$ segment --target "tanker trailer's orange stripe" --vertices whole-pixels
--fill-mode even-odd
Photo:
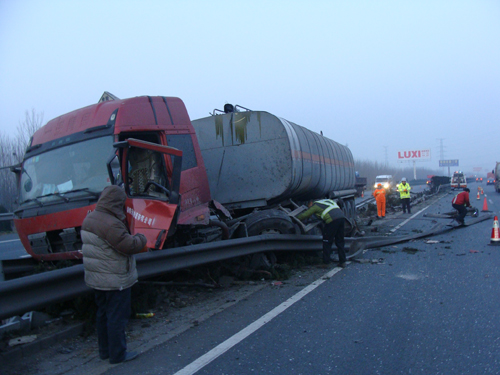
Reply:
[[[310,160],[314,163],[320,163],[322,158],[323,159],[325,164],[335,165],[347,167],[354,167],[354,163],[353,162],[349,162],[343,161],[336,159],[332,159],[317,155],[297,150],[295,150],[294,153],[293,158],[295,159],[302,160],[300,159],[306,160]]]

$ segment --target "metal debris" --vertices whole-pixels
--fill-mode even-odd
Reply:
[[[9,340],[9,341],[8,345],[12,347],[15,346],[27,343],[33,342],[37,337],[37,335],[27,335],[29,336],[24,336],[16,338]]]

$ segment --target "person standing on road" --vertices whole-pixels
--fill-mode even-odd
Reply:
[[[458,194],[453,198],[452,203],[453,208],[457,210],[458,212],[458,216],[455,220],[461,225],[465,225],[465,223],[464,219],[467,213],[467,208],[465,207],[471,207],[469,199],[469,195],[470,189],[464,187],[463,192],[462,192]]]
[[[403,213],[407,212],[411,215],[410,198],[410,192],[411,188],[409,184],[407,182],[405,177],[403,177],[400,184],[397,185],[397,190],[400,194],[400,198],[401,200]]]
[[[324,199],[310,202],[309,209],[297,216],[297,219],[302,220],[306,219],[313,215],[315,215],[324,221],[323,234],[323,259],[324,263],[330,263],[331,261],[332,246],[334,241],[337,248],[339,258],[339,262],[338,266],[343,268],[346,267],[346,260],[344,234],[344,221],[345,219],[343,211],[335,201],[330,199]]]
[[[376,190],[374,190],[373,195],[375,197],[377,206],[377,210],[378,218],[384,218],[385,216],[386,202],[386,192],[384,188],[383,189],[382,184],[379,183]]]
[[[101,194],[94,211],[88,214],[82,225],[81,235],[83,244],[82,250],[86,284],[94,290],[97,307],[96,322],[98,338],[99,355],[101,359],[108,359],[113,364],[131,360],[137,357],[138,352],[127,352],[125,328],[131,313],[131,288],[137,281],[138,277],[134,254],[141,252],[146,245],[146,237],[142,234],[131,235],[125,220],[125,205],[126,195],[122,188],[112,185],[105,188]]]

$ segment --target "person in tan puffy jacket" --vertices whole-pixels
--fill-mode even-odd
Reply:
[[[109,359],[109,363],[118,363],[134,359],[139,354],[135,352],[127,352],[125,328],[131,313],[131,287],[136,283],[138,278],[135,259],[133,255],[142,251],[146,245],[146,237],[142,234],[131,235],[125,220],[125,205],[126,195],[122,188],[112,185],[105,188],[101,194],[94,211],[88,214],[82,224],[81,234],[83,245],[82,250],[86,284],[94,290],[97,307],[96,322],[98,338],[99,355],[101,359]]]

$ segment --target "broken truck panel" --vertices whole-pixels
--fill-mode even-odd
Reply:
[[[124,177],[124,184],[128,197],[126,203],[126,213],[131,233],[143,233],[148,240],[147,247],[151,249],[159,249],[163,246],[171,227],[176,225],[177,213],[179,206],[179,194],[182,159],[182,151],[169,147],[134,139],[127,139],[127,141],[114,145],[123,149],[120,168]]]

